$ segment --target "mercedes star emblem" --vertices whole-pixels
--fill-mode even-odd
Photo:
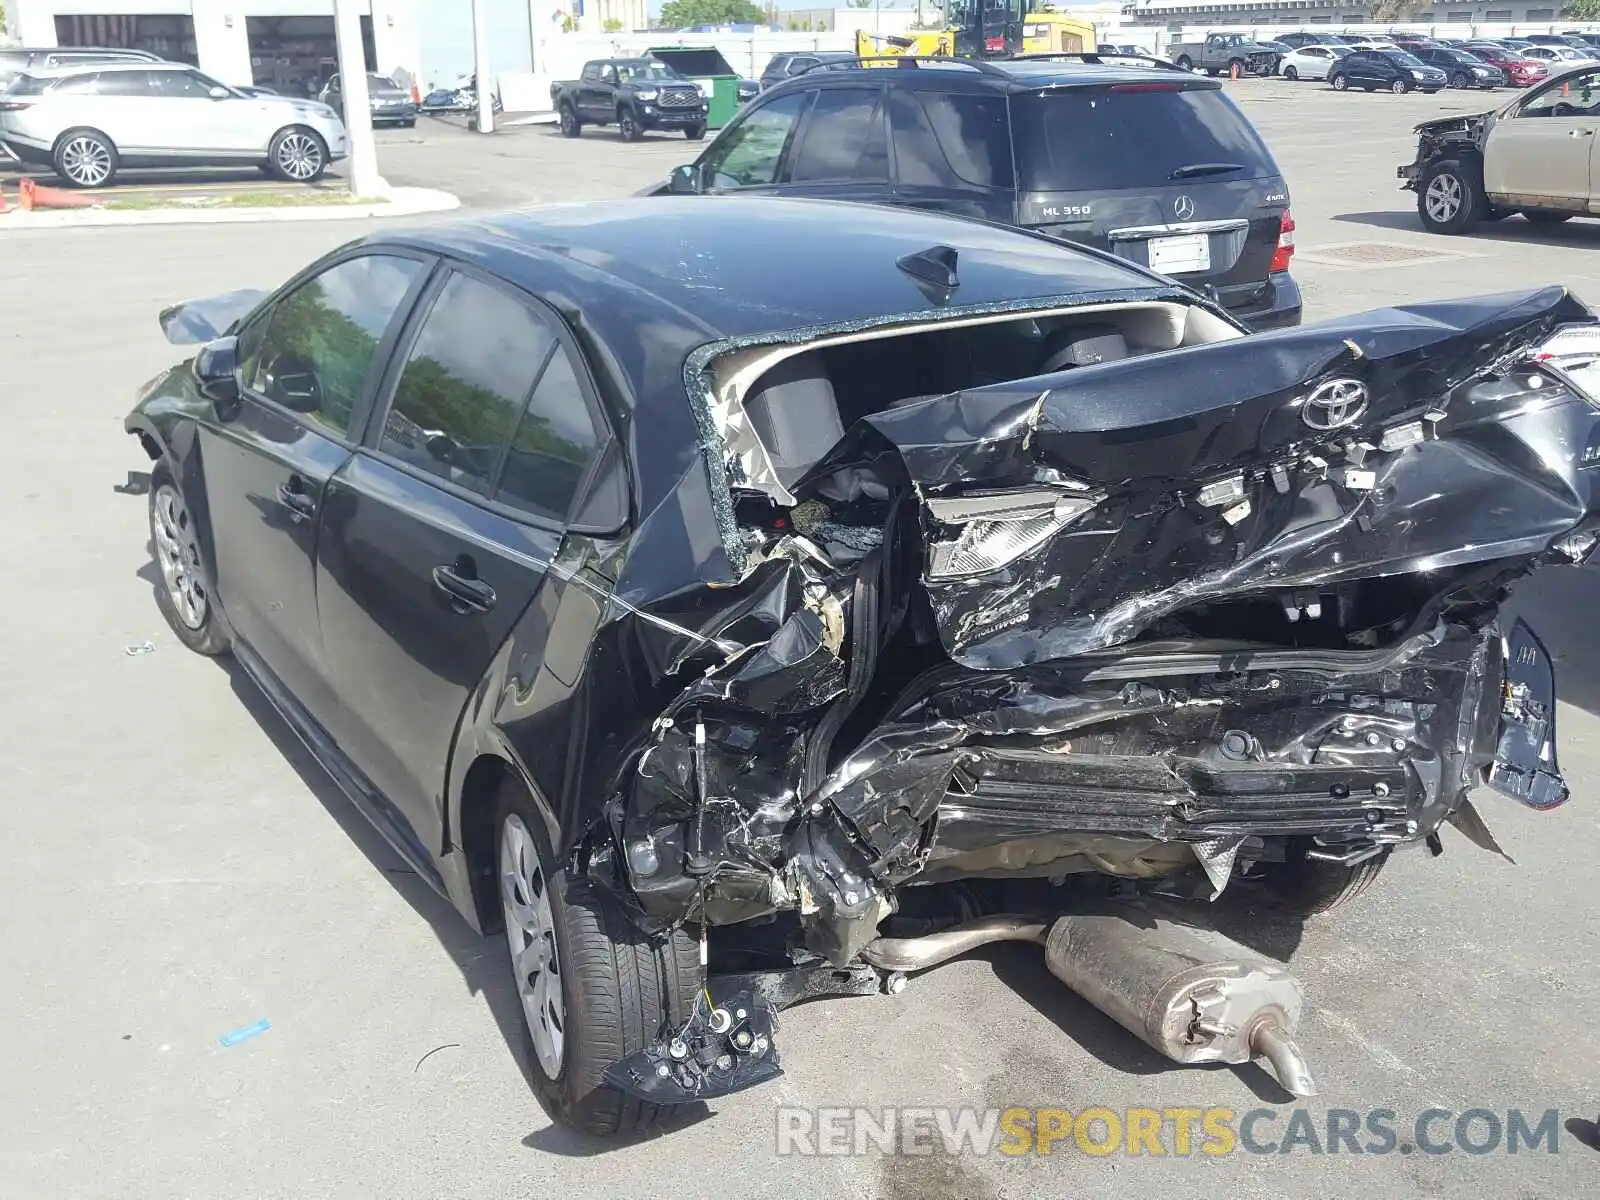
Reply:
[[[1173,209],[1175,218],[1180,221],[1186,221],[1194,217],[1195,207],[1192,198],[1185,194],[1178,196],[1174,202]]]
[[[1326,381],[1315,388],[1306,399],[1302,408],[1302,418],[1310,428],[1321,431],[1330,431],[1350,425],[1359,419],[1368,406],[1368,391],[1366,385],[1356,379],[1341,378]]]

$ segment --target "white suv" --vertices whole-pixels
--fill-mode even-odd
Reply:
[[[0,97],[0,139],[20,160],[51,165],[66,182],[87,188],[110,185],[121,168],[253,164],[282,179],[309,184],[322,176],[328,164],[348,154],[346,130],[336,111],[319,102],[291,97],[246,95],[182,64],[130,62],[31,70],[16,77]]]

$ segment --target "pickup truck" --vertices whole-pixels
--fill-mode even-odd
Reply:
[[[699,86],[660,61],[649,58],[594,59],[585,64],[578,80],[560,81],[551,85],[551,96],[563,136],[579,138],[585,125],[616,124],[623,141],[637,142],[651,129],[681,130],[689,141],[701,140],[706,134],[709,102]]]
[[[1278,44],[1258,42],[1241,33],[1211,33],[1201,42],[1171,44],[1168,49],[1168,58],[1186,71],[1200,66],[1212,77],[1225,72],[1231,74],[1236,64],[1240,75],[1271,75],[1275,73],[1280,56],[1288,50]]]

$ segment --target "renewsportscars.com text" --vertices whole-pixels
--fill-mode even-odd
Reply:
[[[1044,1155],[1060,1153],[1162,1157],[1221,1156],[1241,1153],[1331,1155],[1559,1153],[1561,1120],[1558,1110],[1427,1109],[1410,1115],[1391,1109],[1331,1109],[1319,1114],[1302,1107],[1249,1109],[1182,1107],[1113,1109],[1095,1106],[1074,1110],[1053,1107],[965,1108],[905,1107],[785,1107],[776,1110],[776,1152],[781,1155]]]

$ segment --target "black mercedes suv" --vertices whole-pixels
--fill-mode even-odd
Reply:
[[[1252,330],[1300,323],[1301,293],[1289,273],[1294,231],[1287,185],[1261,137],[1216,82],[1153,60],[1140,64],[1106,61],[1093,54],[1052,54],[997,61],[905,58],[893,68],[850,72],[812,69],[766,90],[689,165],[681,166],[650,192],[770,194],[874,202],[976,217],[1018,226],[1105,250],[1213,296],[1235,318]]]

